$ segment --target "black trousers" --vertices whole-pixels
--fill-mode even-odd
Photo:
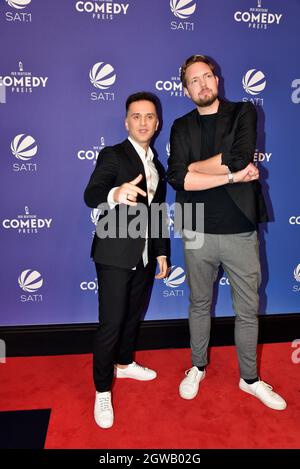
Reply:
[[[99,326],[95,334],[93,361],[93,377],[96,390],[100,392],[105,392],[111,389],[114,373],[114,363],[129,364],[133,361],[133,354],[140,320],[148,305],[155,272],[155,264],[150,263],[144,268],[142,259],[135,270],[121,268],[95,263],[98,278],[99,316]]]

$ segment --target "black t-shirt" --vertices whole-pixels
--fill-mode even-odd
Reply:
[[[223,185],[218,187],[194,192],[193,197],[193,202],[204,203],[204,232],[214,234],[230,234],[246,232],[255,230],[256,228],[248,219],[237,206],[232,199]],[[198,120],[201,131],[201,146],[199,160],[205,160],[215,155],[215,144],[214,146],[217,113],[214,114],[198,116]]]

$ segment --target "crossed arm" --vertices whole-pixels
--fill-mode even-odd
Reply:
[[[175,190],[184,190],[188,191],[203,190],[227,184],[229,183],[228,172],[233,173],[233,182],[249,182],[259,178],[259,174],[258,170],[252,163],[256,140],[256,112],[254,107],[250,103],[243,108],[245,108],[239,119],[233,141],[230,149],[217,154],[205,160],[190,163],[190,156],[189,149],[190,147],[189,136],[186,130],[174,124],[171,131],[171,155],[169,159],[168,178],[169,182]]]
[[[222,164],[222,152],[208,159],[193,163],[188,166],[188,171],[184,180],[184,189],[188,191],[208,189],[229,183],[229,176],[228,178],[229,169],[227,165]],[[233,178],[233,182],[249,182],[259,178],[259,171],[251,162],[243,169],[232,173]]]

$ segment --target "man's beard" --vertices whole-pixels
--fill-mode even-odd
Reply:
[[[210,93],[203,98],[197,97],[199,98],[195,101],[194,101],[197,106],[202,107],[207,107],[211,105],[217,100],[218,94],[210,91]]]

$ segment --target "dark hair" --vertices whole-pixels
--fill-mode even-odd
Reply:
[[[127,113],[130,105],[134,102],[141,101],[143,100],[152,102],[154,104],[157,114],[159,114],[159,108],[160,110],[159,101],[156,95],[150,92],[142,91],[143,92],[139,92],[132,94],[127,98],[126,103],[126,115]]]
[[[187,59],[181,67],[181,71],[180,76],[183,86],[186,87],[187,83],[185,77],[186,71],[189,66],[195,63],[200,62],[206,63],[210,68],[214,75],[215,75],[215,67],[213,63],[206,56],[202,55],[192,55]]]

